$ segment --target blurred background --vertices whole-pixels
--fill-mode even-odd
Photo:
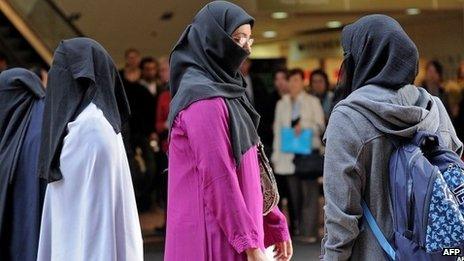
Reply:
[[[177,39],[199,9],[210,1],[152,0],[0,0],[0,71],[6,68],[18,66],[33,69],[46,83],[46,73],[52,60],[53,51],[61,40],[79,36],[91,37],[99,42],[109,51],[119,68],[133,112],[130,124],[131,133],[126,144],[129,158],[144,237],[147,260],[162,260],[166,198],[166,176],[163,172],[167,165],[167,129],[166,122],[170,98],[168,85],[169,77],[168,55]],[[272,127],[276,102],[293,88],[288,80],[293,76],[301,77],[304,90],[319,98],[328,119],[332,89],[336,86],[343,55],[340,43],[340,34],[343,27],[366,14],[379,13],[390,15],[399,21],[419,49],[420,61],[416,85],[425,87],[432,93],[442,98],[461,138],[463,129],[462,94],[464,83],[464,1],[460,0],[240,0],[235,2],[257,19],[253,31],[254,42],[250,59],[242,66],[242,71],[252,89],[255,107],[263,115],[263,125],[259,131],[271,157],[274,133]],[[322,234],[322,211],[317,211],[311,222],[315,222],[318,230],[316,235],[298,237],[301,230],[294,223],[291,228],[295,236],[295,260],[318,260],[320,246],[319,241]],[[317,201],[308,201],[309,206],[291,206],[287,197],[292,189],[291,185],[279,177],[279,186],[284,187],[281,206],[289,217],[289,223],[293,223],[292,211],[303,207],[322,210],[321,178],[317,178],[319,192]]]

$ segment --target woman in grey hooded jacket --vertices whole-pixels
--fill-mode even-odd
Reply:
[[[325,260],[385,260],[385,255],[369,228],[361,222],[363,212],[360,201],[365,200],[384,235],[391,241],[393,235],[392,220],[392,211],[388,188],[389,160],[394,148],[393,143],[395,139],[412,137],[417,130],[424,130],[441,135],[447,147],[461,154],[462,144],[457,137],[448,115],[441,101],[436,97],[430,95],[423,89],[411,85],[417,73],[418,53],[415,45],[397,22],[388,16],[380,15],[369,15],[344,28],[342,35],[342,45],[345,55],[343,65],[343,81],[338,91],[338,102],[331,115],[325,137],[326,146],[324,175],[325,213],[325,234],[322,244],[321,258]]]

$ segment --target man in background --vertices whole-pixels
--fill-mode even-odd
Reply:
[[[120,72],[124,87],[129,103],[131,109],[131,113],[128,130],[126,133],[126,149],[130,167],[138,209],[141,212],[149,210],[151,206],[152,200],[151,195],[153,190],[156,169],[155,154],[153,146],[152,148],[151,140],[156,137],[155,132],[155,120],[156,98],[147,87],[140,84],[141,76],[146,81],[150,79],[153,72],[148,67],[142,75],[140,53],[137,49],[130,48],[125,51],[125,67]],[[149,64],[147,59],[144,65]]]
[[[167,199],[167,175],[164,171],[168,166],[168,159],[167,155],[168,147],[168,136],[169,132],[168,117],[171,98],[169,87],[169,74],[170,76],[169,60],[166,56],[159,59],[159,68],[158,75],[159,73],[160,93],[158,99],[156,113],[156,131],[159,138],[160,150],[157,156],[158,170],[155,180],[156,202],[161,209],[166,209]],[[165,225],[155,229],[155,234],[164,235],[166,227]]]
[[[273,79],[274,81],[274,89],[271,93],[269,97],[269,109],[271,113],[272,111],[272,116],[269,120],[272,124],[269,131],[272,135],[273,140],[274,136],[273,124],[275,119],[275,112],[277,103],[284,95],[288,93],[289,86],[288,85],[288,71],[285,67],[275,70]],[[279,173],[275,173],[276,182],[278,187],[279,194],[280,196],[279,207],[289,218],[289,210],[292,208],[289,205],[289,195],[288,190],[287,175],[282,175]],[[270,144],[266,149],[266,154],[271,158],[273,148],[272,139]],[[291,226],[291,221],[287,223]]]
[[[140,64],[141,74],[141,78],[138,82],[143,86],[155,97],[159,94],[158,87],[158,64],[156,60],[152,57],[145,57],[141,60]]]
[[[169,90],[168,84],[169,82],[170,75],[169,62],[169,58],[165,56],[164,56],[159,59],[159,68],[158,73],[159,77],[160,85],[162,85],[164,90]]]
[[[422,83],[422,87],[426,89],[429,93],[440,98],[449,114],[451,114],[449,109],[448,102],[448,96],[443,85],[443,67],[441,63],[436,60],[432,60],[427,63],[426,68],[425,77]]]
[[[246,59],[241,66],[241,71],[243,76],[246,83],[246,92],[247,96],[257,112],[260,114],[261,118],[260,123],[258,127],[258,133],[264,145],[266,151],[268,151],[267,147],[271,148],[272,140],[272,132],[270,131],[272,128],[272,122],[273,114],[271,110],[269,110],[269,94],[265,87],[264,83],[257,75],[253,75],[251,71],[252,63],[250,59]]]

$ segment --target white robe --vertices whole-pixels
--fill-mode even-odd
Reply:
[[[67,125],[68,132],[64,140],[60,158],[60,168],[63,175],[62,180],[48,184],[44,203],[38,254],[38,261],[89,261],[93,260],[130,261],[143,260],[143,243],[129,167],[121,134],[116,134],[100,109],[92,103],[74,120]]]

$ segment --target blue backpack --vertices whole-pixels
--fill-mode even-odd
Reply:
[[[456,260],[457,256],[464,256],[464,164],[456,153],[441,146],[443,143],[437,135],[419,131],[409,143],[397,147],[390,159],[390,172],[389,176],[390,184],[390,194],[393,210],[393,225],[394,235],[390,242],[383,235],[369,209],[364,201],[362,203],[364,218],[374,234],[379,244],[391,260],[423,261],[430,260]]]

